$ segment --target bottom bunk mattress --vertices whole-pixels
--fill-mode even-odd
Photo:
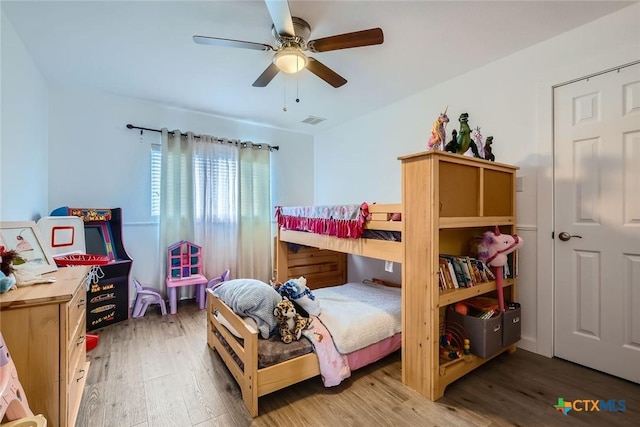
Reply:
[[[316,351],[319,355],[320,366],[333,363],[322,359],[327,357],[314,346],[318,347],[327,331],[335,349],[334,356],[338,355],[348,371],[342,378],[349,377],[349,370],[354,370],[372,363],[401,348],[401,289],[374,283],[366,283],[349,283],[339,286],[317,289],[313,291],[321,311],[319,316],[314,316],[312,324],[305,334],[306,337],[288,344],[281,343],[279,335],[272,335],[267,339],[258,339],[258,370]],[[242,345],[242,339],[230,327],[225,319],[215,315],[221,324],[225,325]],[[217,337],[223,344],[227,344],[222,335],[216,332]],[[236,362],[243,370],[242,361],[236,355]],[[233,356],[231,348],[226,345],[229,351]]]

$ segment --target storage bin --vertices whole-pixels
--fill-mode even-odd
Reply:
[[[502,324],[503,314],[501,313],[497,316],[487,319],[483,319],[466,315],[462,315],[451,309],[447,313],[447,321],[456,323],[464,328],[467,337],[470,341],[470,349],[471,353],[483,358],[491,357],[502,348]]]
[[[505,312],[503,312],[502,337],[502,346],[504,347],[515,343],[519,341],[521,337],[521,307],[519,303],[513,302],[507,302],[505,305]]]

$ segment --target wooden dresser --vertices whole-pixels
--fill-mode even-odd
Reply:
[[[56,277],[56,283],[35,285],[19,288],[0,295],[0,329],[18,372],[19,379],[25,391],[30,408],[36,414],[43,414],[48,422],[48,427],[73,427],[76,419],[89,365],[86,359],[86,295],[85,278],[90,267],[86,266],[60,268],[55,272],[44,275]]]

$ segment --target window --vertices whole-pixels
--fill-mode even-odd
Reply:
[[[237,158],[220,157],[208,159],[196,155],[194,162],[194,212],[198,221],[211,221],[215,223],[225,223],[229,221],[233,222],[237,221],[236,216],[237,192]]]
[[[203,213],[213,214],[215,218],[209,218],[215,222],[224,222],[235,219],[236,213],[235,209],[237,197],[237,159],[221,157],[208,160],[197,155],[194,160],[194,169],[193,173],[194,185],[194,211],[198,220],[204,220]],[[151,145],[151,162],[151,215],[156,218],[160,215],[161,181],[162,150],[160,145]]]

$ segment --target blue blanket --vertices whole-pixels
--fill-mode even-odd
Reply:
[[[213,294],[224,302],[237,314],[242,317],[249,317],[256,321],[261,337],[267,339],[277,326],[277,320],[274,314],[274,310],[276,306],[282,299],[278,292],[267,283],[254,279],[234,279],[223,283],[217,287],[213,289]]]

